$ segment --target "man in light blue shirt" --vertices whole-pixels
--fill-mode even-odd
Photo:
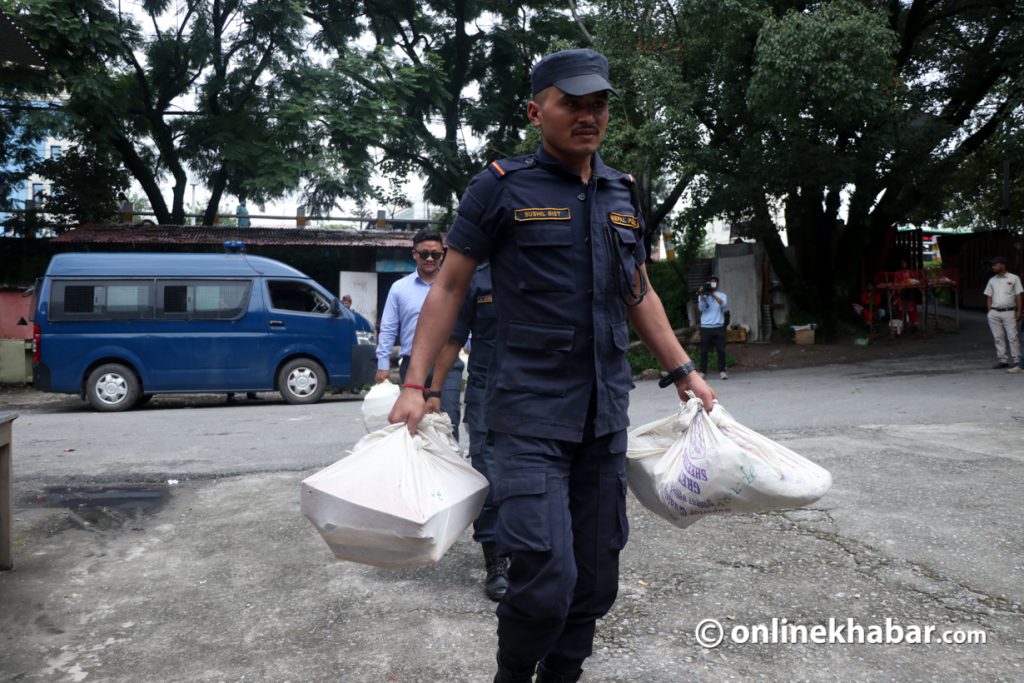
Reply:
[[[728,298],[726,294],[718,290],[719,281],[717,276],[712,275],[698,293],[698,305],[701,313],[700,336],[700,370],[701,376],[705,376],[708,368],[708,357],[710,348],[714,346],[717,352],[718,367],[721,380],[727,380],[725,347],[726,343],[726,324],[725,315],[728,308]]]
[[[236,209],[237,227],[242,228],[249,228],[251,225],[248,209],[247,208],[245,199],[241,199]]]
[[[399,369],[400,381],[404,384],[406,370],[412,350],[416,327],[422,306],[431,287],[437,276],[444,257],[444,249],[441,237],[437,231],[425,229],[418,232],[413,239],[412,255],[417,267],[415,271],[395,282],[389,291],[381,319],[377,350],[378,368],[375,379],[379,384],[389,377],[391,351],[397,338],[400,345],[400,362]],[[464,365],[461,360],[457,360],[445,381],[440,397],[442,410],[450,417],[453,427],[453,436],[457,441],[460,410],[461,375]],[[433,377],[428,377],[424,386],[429,388]]]

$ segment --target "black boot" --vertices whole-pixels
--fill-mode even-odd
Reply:
[[[534,666],[524,670],[511,670],[502,664],[500,652],[497,659],[498,670],[493,683],[533,683]]]
[[[548,669],[543,660],[538,664],[536,683],[574,683],[580,680],[583,672],[582,669],[578,668],[571,672],[555,671]]]
[[[481,543],[486,566],[485,593],[491,600],[500,601],[504,596],[508,587],[508,563],[507,559],[498,555],[494,543],[490,542]]]

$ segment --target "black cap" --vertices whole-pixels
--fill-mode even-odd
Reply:
[[[997,264],[997,263],[1006,265],[1008,260],[1004,257],[1000,256],[996,256],[991,259],[991,264]]]
[[[546,56],[535,65],[531,72],[531,86],[533,96],[553,85],[569,95],[581,96],[596,92],[607,91],[617,94],[608,81],[608,61],[602,54],[590,49],[576,49],[560,51]]]

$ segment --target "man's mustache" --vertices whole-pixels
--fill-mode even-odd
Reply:
[[[595,134],[599,134],[599,130],[595,127],[591,126],[580,126],[572,129],[572,135],[576,135],[582,132],[586,132]]]

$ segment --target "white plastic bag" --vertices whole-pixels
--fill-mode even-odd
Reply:
[[[480,513],[489,483],[460,454],[452,436],[450,419],[445,414],[426,414],[420,424],[415,437],[411,436],[405,424],[396,424],[362,437],[347,457],[304,480],[301,485],[301,510],[317,529],[337,558],[383,567],[411,567],[436,563]]]
[[[389,425],[388,416],[401,391],[399,387],[388,380],[375,385],[367,392],[362,403],[362,412],[364,425],[368,433],[381,429]]]
[[[709,415],[698,398],[681,405],[679,413],[632,430],[627,455],[627,474],[630,488],[644,506],[677,526],[686,527],[707,515],[786,509],[808,505],[823,496],[831,486],[831,476],[828,471],[789,449],[740,424],[720,405],[716,404]]]

